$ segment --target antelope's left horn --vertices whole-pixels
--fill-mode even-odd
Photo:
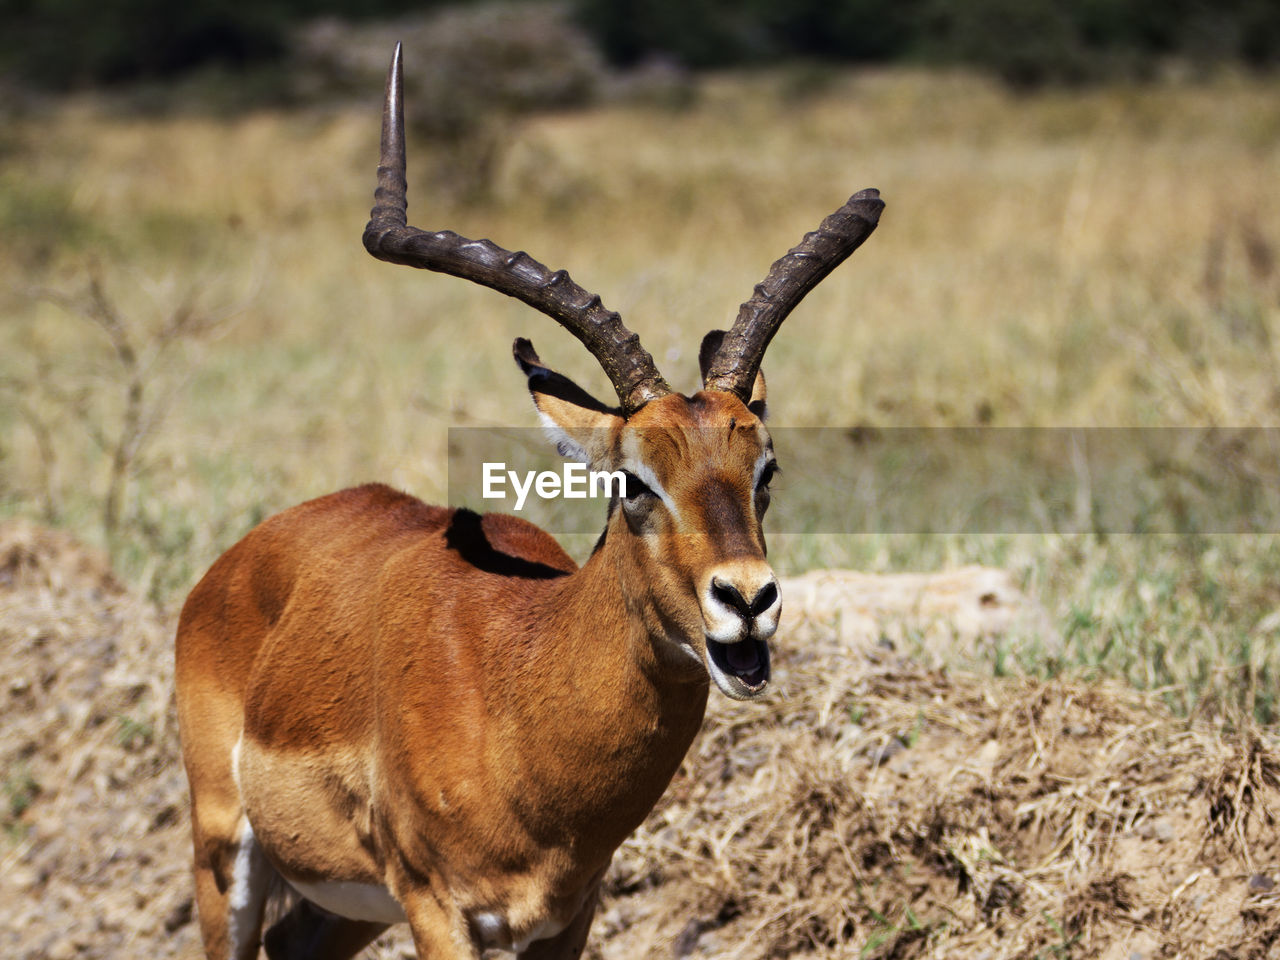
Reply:
[[[583,343],[599,362],[614,386],[625,415],[671,391],[637,336],[623,325],[619,314],[604,307],[600,298],[574,283],[564,270],[552,271],[523,252],[510,252],[487,240],[470,240],[451,231],[429,232],[407,225],[406,172],[401,45],[397,44],[388,73],[375,204],[362,238],[367,251],[378,259],[458,276],[516,298],[556,320]]]

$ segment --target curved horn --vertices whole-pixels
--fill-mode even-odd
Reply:
[[[800,243],[773,264],[766,278],[754,288],[754,295],[741,306],[737,317],[708,368],[704,383],[706,388],[734,393],[747,403],[765,350],[782,322],[807,293],[863,243],[876,227],[884,205],[877,190],[869,188],[859,192],[823,221],[816,231],[806,234]]]
[[[378,259],[458,276],[516,298],[555,319],[583,343],[598,360],[614,386],[625,414],[630,414],[649,401],[671,392],[648,353],[640,344],[638,336],[625,328],[618,313],[605,309],[599,297],[581,288],[562,270],[552,271],[522,251],[512,253],[487,240],[469,240],[451,231],[429,232],[407,225],[406,172],[401,45],[397,44],[388,74],[375,204],[363,235],[364,248]]]

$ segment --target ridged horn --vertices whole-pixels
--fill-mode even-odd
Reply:
[[[858,192],[785,255],[774,263],[765,279],[755,286],[753,296],[741,306],[735,322],[724,338],[708,369],[704,382],[706,388],[734,393],[745,403],[750,397],[753,383],[767,346],[786,317],[815,286],[860,246],[875,229],[884,206],[877,190],[869,188]]]
[[[470,240],[451,231],[429,232],[407,225],[406,160],[403,109],[402,48],[397,44],[387,76],[375,204],[363,235],[364,246],[374,258],[461,277],[517,299],[553,318],[582,342],[602,366],[613,385],[625,414],[630,414],[649,401],[671,392],[647,351],[641,346],[638,336],[623,325],[619,314],[603,307],[600,297],[579,287],[564,270],[552,271],[522,251],[512,253],[487,240]]]

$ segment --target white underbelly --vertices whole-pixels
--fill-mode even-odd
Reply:
[[[405,922],[407,918],[402,906],[385,887],[377,884],[341,881],[304,882],[289,880],[290,886],[307,899],[330,912],[349,919],[391,924]]]
[[[401,905],[385,887],[377,884],[342,881],[305,882],[289,880],[289,884],[300,894],[310,901],[330,912],[349,919],[391,924],[408,921]],[[562,920],[545,919],[518,939],[513,937],[505,916],[494,911],[479,911],[469,917],[473,930],[484,948],[495,948],[523,952],[533,941],[557,935],[567,924]]]

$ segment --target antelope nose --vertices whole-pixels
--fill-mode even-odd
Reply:
[[[713,595],[719,602],[736,611],[745,619],[750,620],[756,618],[773,606],[779,599],[779,592],[776,581],[771,577],[757,589],[753,597],[748,601],[735,584],[716,576],[711,579],[711,590]]]
[[[723,571],[714,574],[708,582],[703,607],[709,637],[722,643],[730,643],[749,638],[767,641],[776,630],[781,606],[781,595],[776,579],[769,568],[764,565],[762,569]]]

